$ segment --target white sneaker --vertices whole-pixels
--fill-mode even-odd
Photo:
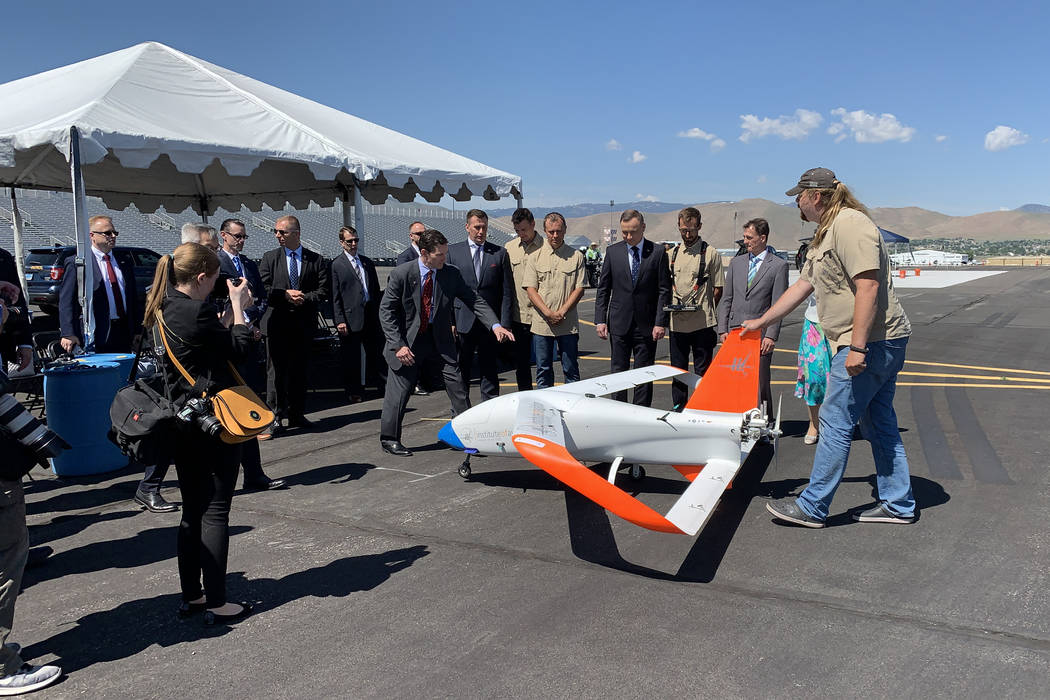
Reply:
[[[59,667],[50,665],[40,666],[33,666],[25,663],[16,673],[0,678],[0,696],[14,696],[34,691],[47,686],[58,680],[62,673]]]

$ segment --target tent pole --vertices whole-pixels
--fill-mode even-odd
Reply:
[[[362,195],[361,188],[357,180],[355,178],[353,187],[354,209],[354,227],[357,231],[359,237],[364,236],[365,228],[365,211],[364,200]]]
[[[94,265],[84,264],[91,252],[91,245],[86,206],[86,197],[81,165],[81,157],[79,143],[79,130],[73,125],[70,129],[70,146],[69,159],[71,171],[77,251],[75,263],[78,274],[78,295],[80,304],[83,310],[83,346],[85,350],[94,348],[95,322],[92,301],[92,290],[94,290]]]
[[[342,214],[343,226],[352,227],[356,230],[359,240],[363,240],[364,232],[364,220],[363,201],[355,179],[353,188],[354,200],[354,210],[352,216],[350,209],[350,193],[349,188],[343,187],[342,204]],[[359,377],[362,387],[366,382],[366,354],[364,344],[361,344],[360,351]],[[365,246],[359,244],[359,250]]]
[[[23,222],[18,206],[15,190],[13,184],[10,188],[10,195],[12,214],[12,225],[14,240],[14,253],[19,282],[24,298],[28,303],[28,291],[25,278],[24,269]]]

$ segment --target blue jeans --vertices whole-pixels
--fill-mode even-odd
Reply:
[[[533,344],[536,366],[536,388],[540,389],[554,386],[554,377],[553,362],[556,345],[560,357],[565,383],[579,381],[580,377],[578,361],[578,334],[570,334],[558,336],[545,336],[533,333]]]
[[[875,463],[879,502],[895,515],[910,516],[914,514],[915,504],[910,481],[909,467],[899,432],[897,419],[893,406],[897,375],[904,364],[908,338],[870,342],[867,346],[866,370],[851,378],[844,367],[849,348],[843,348],[833,357],[829,376],[826,396],[820,410],[820,433],[809,484],[796,501],[798,506],[813,518],[826,519],[832,499],[842,479],[850,451],[854,427],[859,423],[864,437],[870,442]]]

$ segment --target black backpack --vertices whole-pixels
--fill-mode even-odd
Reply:
[[[151,466],[171,463],[177,431],[176,410],[171,401],[166,375],[162,368],[151,378],[135,379],[142,354],[141,340],[127,385],[117,391],[110,408],[111,428],[107,436],[126,456],[142,465]]]

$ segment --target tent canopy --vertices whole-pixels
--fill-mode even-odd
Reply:
[[[883,228],[878,227],[884,241],[888,243],[908,243],[910,239]]]
[[[434,203],[447,194],[462,202],[478,195],[493,201],[505,196],[521,197],[521,178],[209,63],[155,42],[147,43],[0,85],[0,185],[32,189],[70,190],[69,152],[70,126],[79,129],[83,173],[87,194],[101,197],[109,208],[122,209],[132,203],[146,213],[158,208],[237,209],[243,204],[256,211],[264,204],[279,210],[288,202],[300,209],[312,201],[328,207],[357,185],[363,198],[374,204],[383,203],[390,194],[401,201],[412,201],[417,194]]]

